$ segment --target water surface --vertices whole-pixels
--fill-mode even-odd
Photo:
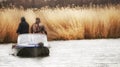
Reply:
[[[31,66],[36,67],[120,67],[120,39],[99,39],[97,40],[78,40],[62,41],[51,41],[49,42],[50,48],[50,56],[46,57],[27,58],[22,58],[10,55],[11,53],[11,45],[13,44],[0,44],[0,67],[33,67]]]

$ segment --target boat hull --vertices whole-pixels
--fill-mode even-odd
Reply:
[[[15,48],[16,54],[17,56],[24,57],[40,57],[49,56],[49,52],[50,53],[48,48],[46,47],[17,47]]]

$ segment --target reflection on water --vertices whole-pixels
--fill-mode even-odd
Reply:
[[[10,55],[11,53],[11,45],[13,44],[1,45],[0,46],[0,67],[28,67],[32,66],[37,67],[120,67],[120,39],[116,39],[112,40],[113,39],[104,40],[106,39],[103,39],[99,40],[85,40],[63,41],[55,41],[49,42],[50,47],[50,56],[46,57],[27,58],[23,58],[17,57]]]

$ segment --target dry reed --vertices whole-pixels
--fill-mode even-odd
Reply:
[[[98,7],[94,8],[93,7],[87,8],[83,8],[79,7],[71,8],[68,7],[64,8],[53,8],[55,9],[50,8],[34,9],[26,9],[28,10],[14,8],[12,9],[0,9],[0,42],[15,42],[17,38],[17,36],[16,31],[21,17],[24,16],[29,24],[30,24],[30,26],[35,22],[35,18],[38,17],[42,18],[41,19],[41,21],[45,26],[48,33],[48,39],[51,40],[62,40],[79,39],[96,38],[119,38],[120,36],[120,6],[118,5],[117,7],[115,6],[106,7],[102,8]]]

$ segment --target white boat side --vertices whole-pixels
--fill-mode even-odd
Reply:
[[[44,34],[22,34],[18,36],[17,45],[17,46],[26,47],[31,47],[38,46],[38,43],[42,42],[42,44],[43,42],[45,47],[49,47],[47,39],[47,36]]]

